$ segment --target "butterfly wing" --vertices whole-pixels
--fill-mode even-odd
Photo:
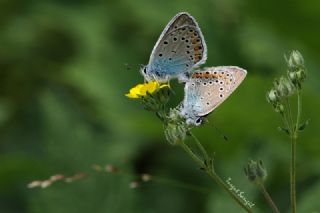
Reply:
[[[193,17],[187,13],[183,12],[178,14],[171,20],[162,33],[155,46],[151,54],[148,66],[149,74],[155,76],[159,80],[167,80],[180,75],[181,74],[189,72],[194,67],[204,63],[206,61],[207,53],[207,49],[201,30]]]
[[[206,68],[201,71],[196,71],[192,76],[185,86],[185,95],[182,109],[182,113],[187,119],[191,123],[196,123],[196,119],[204,116],[210,113],[215,109],[231,95],[244,79],[246,75],[246,70],[235,66],[223,66],[219,67],[214,67]]]

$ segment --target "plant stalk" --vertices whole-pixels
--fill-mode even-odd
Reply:
[[[224,181],[220,178],[218,174],[213,171],[207,171],[208,175],[220,186],[232,197],[232,199],[236,201],[245,211],[249,213],[253,213],[253,211],[241,201],[237,195],[231,191]]]
[[[300,92],[298,89],[297,96],[297,116],[293,131],[290,137],[291,139],[291,163],[290,182],[290,189],[291,211],[292,213],[296,213],[296,146],[298,135],[299,128],[300,122],[301,112],[302,106]]]
[[[296,183],[296,179],[295,175],[296,171],[296,140],[292,135],[291,138],[291,161],[290,178],[290,189],[291,211],[292,213],[296,213],[296,191],[295,187]]]
[[[260,188],[267,202],[270,206],[272,209],[274,213],[280,213],[279,209],[277,207],[273,201],[271,197],[265,188],[263,184],[264,183],[259,183],[258,185]]]
[[[209,160],[209,156],[205,149],[202,145],[200,141],[199,141],[197,137],[194,136],[192,132],[190,132],[191,137],[193,138],[196,143],[196,144],[202,153],[205,159],[205,160],[207,164]]]
[[[249,207],[244,204],[236,194],[232,192],[222,179],[214,172],[212,168],[207,166],[183,141],[181,141],[178,143],[186,152],[201,168],[205,169],[206,173],[220,186],[231,196],[233,200],[237,202],[245,211],[249,213],[253,213],[253,212]]]

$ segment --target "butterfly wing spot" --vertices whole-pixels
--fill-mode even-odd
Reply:
[[[164,55],[161,53],[160,52],[159,57],[162,57]]]
[[[163,43],[166,45],[168,44],[168,41],[165,40]]]
[[[177,38],[175,37],[172,39],[175,41],[177,41]]]
[[[225,89],[222,87],[220,87],[219,90],[222,91]]]
[[[223,98],[223,94],[220,94],[219,97],[222,98]]]

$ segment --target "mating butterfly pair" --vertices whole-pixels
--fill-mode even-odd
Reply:
[[[244,79],[247,72],[242,68],[234,66],[223,66],[198,69],[199,65],[204,64],[207,58],[207,47],[201,31],[195,19],[189,14],[185,12],[180,12],[172,19],[165,28],[152,51],[148,65],[142,68],[141,72],[147,81],[154,80],[160,82],[166,82],[171,79],[176,78],[185,83],[185,95],[180,110],[182,116],[186,118],[187,123],[193,125],[201,125],[203,117],[207,115],[222,103],[240,84]]]

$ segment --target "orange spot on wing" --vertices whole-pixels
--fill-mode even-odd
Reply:
[[[208,79],[213,78],[220,78],[221,76],[221,74],[204,73],[194,73],[192,76],[192,78],[204,78]]]

